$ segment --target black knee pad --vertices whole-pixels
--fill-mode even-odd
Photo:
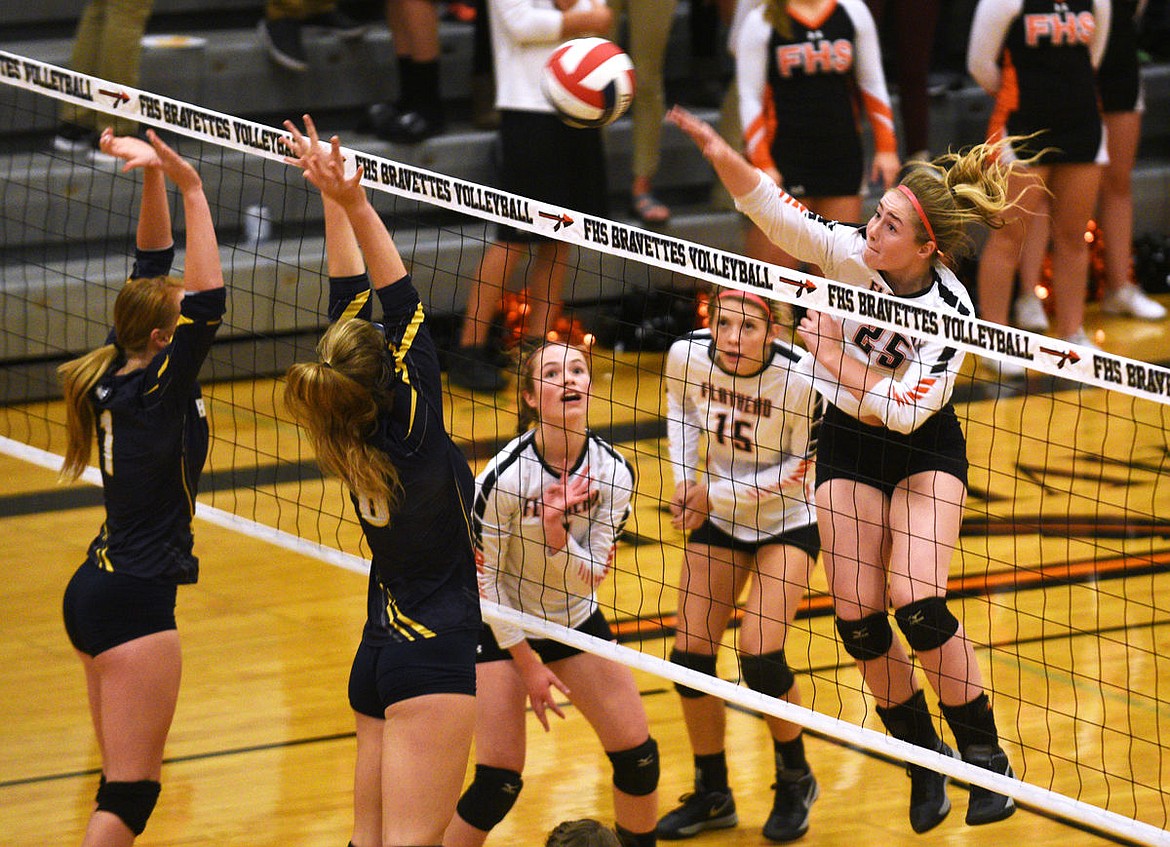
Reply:
[[[523,786],[521,774],[512,770],[476,764],[474,780],[457,803],[457,812],[463,820],[477,829],[488,832],[504,819],[514,804]]]
[[[714,655],[701,654],[683,651],[676,648],[670,653],[670,661],[682,667],[703,673],[712,677],[716,676],[716,659]],[[675,687],[681,697],[692,699],[709,696],[704,692],[687,687],[676,682]]]
[[[616,788],[627,794],[635,796],[644,796],[653,793],[657,788],[660,772],[660,768],[657,742],[649,736],[646,741],[636,747],[622,751],[607,753],[613,767],[613,783]]]
[[[857,661],[873,660],[885,655],[889,651],[893,641],[893,631],[885,612],[877,612],[855,621],[836,618],[836,626],[846,652]]]
[[[895,611],[895,619],[912,649],[917,652],[927,651],[939,648],[957,633],[960,621],[949,611],[944,597],[928,597],[908,604]]]
[[[136,836],[142,834],[157,802],[161,789],[160,782],[148,780],[125,782],[108,780],[101,783],[96,798],[98,811],[104,811],[118,816]]]
[[[740,654],[740,663],[743,680],[750,689],[774,698],[781,698],[795,685],[795,676],[788,666],[783,649],[760,655]]]

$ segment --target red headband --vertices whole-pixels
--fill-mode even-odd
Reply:
[[[903,184],[899,184],[897,188],[911,203],[919,218],[923,224],[930,241],[934,241],[937,249],[937,239],[933,229],[921,205],[912,190]]]
[[[768,302],[760,296],[751,292],[741,291],[734,289],[728,289],[719,293],[715,299],[718,301],[726,297],[733,296],[753,303],[761,308],[770,321],[772,320],[772,311]]]

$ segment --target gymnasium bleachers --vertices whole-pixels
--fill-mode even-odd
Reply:
[[[148,34],[188,36],[144,49],[139,88],[273,125],[307,111],[319,117],[325,132],[339,131],[346,144],[370,153],[477,182],[492,183],[493,133],[475,130],[468,120],[473,26],[460,23],[442,24],[442,92],[453,120],[447,134],[415,146],[393,145],[354,131],[364,105],[396,93],[391,39],[383,22],[375,21],[361,41],[349,44],[328,35],[305,31],[311,70],[298,76],[272,64],[254,34],[263,7],[254,0],[157,0]],[[114,176],[112,167],[90,171],[29,153],[51,145],[53,114],[42,101],[30,122],[28,94],[0,85],[0,174],[24,174],[6,186],[5,204],[24,210],[3,220],[0,363],[28,362],[57,354],[67,319],[67,308],[47,308],[39,323],[28,318],[28,290],[64,304],[97,273],[108,273],[116,288],[125,264],[94,259],[132,237],[132,181]],[[285,333],[314,324],[318,316],[303,314],[279,292],[298,266],[313,268],[322,255],[320,205],[303,201],[298,176],[279,165],[227,151],[222,165],[205,174],[209,196],[221,198],[215,212],[223,246],[229,247],[242,236],[242,214],[249,205],[264,205],[278,238],[254,250],[224,251],[232,290],[255,295],[233,298],[233,324],[258,333]],[[473,239],[485,236],[484,224],[426,207],[396,220],[397,237],[416,265],[416,281],[435,315],[460,311],[481,252]],[[713,174],[687,140],[668,126],[656,186],[676,213],[666,233],[733,251],[743,247],[740,217],[708,200]],[[1170,232],[1170,64],[1144,68],[1148,102],[1141,159],[1135,174],[1136,232]],[[34,4],[1,0],[0,41],[8,51],[67,66],[80,0],[43,0]],[[980,140],[990,105],[985,95],[971,84],[947,90],[932,100],[931,148],[936,151]],[[617,278],[618,262],[604,256],[600,266],[585,262],[567,299],[579,303],[615,297],[640,281]],[[607,133],[613,215],[623,217],[630,178],[631,126],[625,117]],[[667,59],[668,99],[690,76],[684,2],[679,12]],[[649,268],[641,277],[647,287],[672,287],[686,282]],[[101,198],[80,215],[72,199],[90,193]],[[0,398],[14,399],[11,380],[0,379]],[[26,257],[36,254],[44,267],[31,267]],[[58,190],[42,191],[51,182],[60,182]],[[715,121],[715,110],[700,112]]]

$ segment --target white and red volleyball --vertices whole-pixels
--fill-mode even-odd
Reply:
[[[588,37],[570,40],[556,48],[545,64],[542,80],[543,94],[565,123],[576,128],[595,128],[610,124],[626,111],[634,97],[636,81],[633,63],[625,52],[611,41],[598,37]]]

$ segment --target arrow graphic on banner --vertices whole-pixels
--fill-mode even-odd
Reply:
[[[1056,366],[1059,370],[1067,364],[1077,364],[1080,360],[1080,356],[1074,351],[1070,349],[1065,351],[1044,347],[1040,347],[1040,352],[1059,357]]]
[[[560,230],[562,226],[567,227],[571,226],[574,222],[572,218],[567,214],[556,214],[540,211],[539,215],[544,218],[557,221],[553,228],[553,232]]]
[[[817,286],[811,280],[807,279],[798,281],[789,279],[781,278],[781,281],[792,286],[796,289],[795,296],[798,298],[807,292],[811,293],[817,290]]]
[[[100,88],[98,93],[112,98],[114,108],[115,108],[130,101],[130,96],[124,91],[113,91]]]

